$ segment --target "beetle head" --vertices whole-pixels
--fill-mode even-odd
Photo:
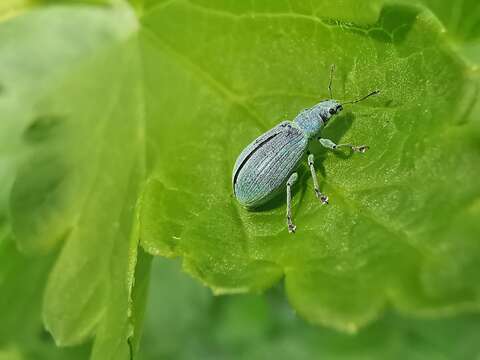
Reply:
[[[327,123],[331,117],[339,113],[343,110],[343,106],[335,100],[325,100],[316,105],[312,109],[312,111],[316,117],[318,117],[324,124],[328,124]]]
[[[329,120],[332,116],[339,113],[343,109],[342,105],[338,102],[334,100],[326,100],[317,104],[311,108],[305,110],[300,113],[294,120],[294,121],[302,130],[309,138],[311,138],[318,134],[318,133]]]
[[[329,101],[325,101],[326,105],[325,109],[328,110],[323,114],[322,119],[324,121],[325,125],[331,117],[339,113],[343,110],[343,106],[335,100],[327,100]]]

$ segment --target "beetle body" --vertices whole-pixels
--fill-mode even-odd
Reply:
[[[243,150],[235,162],[232,177],[232,185],[235,196],[240,204],[248,208],[254,208],[264,204],[284,189],[287,180],[298,166],[307,152],[309,141],[320,134],[321,130],[329,120],[331,116],[342,110],[342,106],[335,100],[325,100],[309,109],[303,111],[292,121],[285,121],[258,137]]]
[[[286,216],[288,232],[295,233],[296,227],[292,220],[292,187],[298,179],[296,169],[301,161],[308,151],[309,143],[313,138],[318,138],[320,144],[326,148],[333,150],[346,147],[352,151],[364,153],[368,149],[367,145],[337,144],[330,140],[319,137],[322,129],[333,116],[343,110],[342,103],[331,99],[323,101],[308,109],[304,110],[297,115],[293,121],[285,121],[266,132],[253,141],[241,152],[234,165],[232,176],[232,184],[234,195],[240,204],[247,208],[255,208],[264,204],[281,191],[286,190]],[[328,204],[328,197],[320,191],[319,184],[314,165],[314,154],[309,154],[307,159],[313,182],[313,186],[316,197],[324,204]],[[380,92],[376,90],[356,100],[344,102],[343,104],[353,104],[364,100]],[[332,65],[330,75],[329,87],[330,98],[332,98],[332,85],[334,66]]]

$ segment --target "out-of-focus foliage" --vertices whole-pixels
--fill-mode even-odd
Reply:
[[[136,211],[142,167],[136,160],[127,166],[127,160],[118,150],[123,144],[122,136],[132,136],[128,127],[115,127],[106,148],[105,128],[109,121],[122,121],[121,114],[130,120],[131,114],[120,108],[113,112],[116,104],[105,99],[95,104],[90,103],[109,93],[114,73],[125,65],[117,58],[118,69],[104,61],[111,47],[128,37],[136,20],[125,9],[78,6],[40,6],[1,25],[0,80],[2,86],[0,109],[4,119],[1,125],[2,161],[0,168],[6,170],[2,179],[6,198],[16,175],[10,197],[9,215],[13,234],[19,248],[33,256],[51,251],[60,240],[67,239],[45,282],[38,284],[44,292],[42,321],[60,346],[82,343],[95,334],[92,358],[103,359],[128,357],[136,340],[134,329],[141,317],[144,298],[133,304],[134,293],[134,271],[148,265],[148,256],[137,257],[138,229]],[[135,284],[140,289],[148,276],[148,272],[140,271]],[[129,175],[122,178],[115,168]],[[114,98],[119,94],[112,92],[110,96]],[[88,83],[93,90],[87,91]]]
[[[56,355],[40,329],[41,318],[58,345],[76,345],[93,338],[92,359],[126,359],[138,348],[151,257],[138,249],[139,242],[149,254],[182,258],[184,269],[220,294],[265,290],[285,277],[285,292],[295,310],[308,321],[351,332],[374,319],[387,307],[395,308],[388,317],[353,339],[325,330],[316,330],[294,319],[277,323],[273,312],[288,313],[284,303],[276,307],[261,297],[241,297],[237,300],[214,300],[203,290],[189,290],[201,305],[173,300],[167,305],[207,324],[214,318],[198,309],[221,308],[223,323],[207,328],[217,333],[212,345],[216,352],[228,352],[244,343],[260,351],[238,355],[256,357],[291,336],[308,355],[316,351],[314,343],[332,343],[332,354],[343,346],[369,354],[368,338],[384,335],[380,354],[410,351],[409,333],[423,334],[428,326],[439,326],[430,341],[441,343],[442,337],[468,333],[474,325],[470,318],[411,322],[394,314],[397,310],[414,315],[441,316],[478,308],[480,187],[480,107],[478,103],[479,17],[476,4],[420,1],[266,1],[260,2],[197,0],[28,1],[10,0],[0,3],[0,201],[2,228],[0,243],[1,327],[18,329],[0,339],[0,357],[23,358],[85,357],[89,346]],[[232,197],[230,179],[233,163],[240,150],[261,132],[325,97],[330,63],[337,64],[333,93],[340,99],[351,99],[377,87],[382,90],[381,96],[348,109],[326,128],[324,135],[336,141],[367,142],[372,150],[364,156],[336,155],[314,147],[323,190],[332,198],[330,207],[320,207],[305,170],[295,191],[294,214],[299,232],[289,237],[284,225],[284,203],[280,200],[264,211],[251,213],[241,209]],[[258,315],[257,335],[271,330],[279,336],[264,346],[254,345],[245,330],[249,311]],[[180,339],[196,330],[180,318],[178,326],[164,325]],[[467,337],[468,355],[475,353],[474,341]],[[391,338],[399,337],[400,350],[391,349]],[[454,323],[461,331],[451,335],[446,329]],[[149,348],[167,354],[177,350]],[[308,338],[300,339],[291,328]]]
[[[89,346],[84,346],[77,348],[60,349],[56,348],[50,335],[46,332],[42,323],[41,312],[42,295],[49,270],[55,255],[44,258],[29,257],[21,254],[16,250],[15,245],[4,227],[0,236],[0,257],[1,261],[0,270],[0,360],[59,360],[63,359],[76,360],[82,360],[88,358]]]
[[[439,320],[420,320],[391,314],[364,329],[357,335],[348,335],[320,327],[308,325],[297,317],[284,300],[280,289],[268,292],[265,296],[249,295],[213,297],[201,286],[179,272],[179,265],[162,259],[153,263],[151,289],[144,335],[141,343],[140,360],[168,359],[261,359],[272,358],[282,360],[324,358],[334,360],[374,360],[378,359],[403,360],[445,359],[468,360],[477,358],[480,354],[478,345],[480,322],[478,315]]]

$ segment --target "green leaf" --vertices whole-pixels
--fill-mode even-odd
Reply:
[[[137,349],[148,275],[149,255],[138,256],[138,212],[139,194],[145,171],[142,157],[138,156],[144,146],[140,115],[142,111],[138,83],[141,79],[137,71],[124,71],[131,66],[136,70],[135,39],[130,37],[136,30],[136,19],[128,6],[120,5],[112,8],[79,6],[56,6],[42,7],[2,24],[0,58],[2,69],[0,76],[4,89],[0,111],[9,116],[0,133],[7,140],[3,154],[17,154],[7,158],[11,165],[3,181],[11,184],[11,175],[17,170],[10,197],[10,218],[15,239],[23,251],[32,254],[50,253],[61,240],[65,242],[48,278],[43,306],[43,321],[58,345],[75,345],[95,336],[91,359],[129,359]],[[131,101],[130,107],[118,106]]]
[[[48,0],[3,0],[0,4],[0,21],[9,19],[9,18],[21,15],[22,13],[31,9],[37,6],[46,5],[50,5],[62,3],[76,4],[77,3],[82,4],[105,5],[110,4],[113,0]]]
[[[28,0],[4,0],[0,5],[0,21],[5,20],[11,17],[16,16],[27,8],[32,5],[32,1]]]
[[[416,0],[421,4],[434,13],[439,19],[448,33],[449,39],[458,54],[463,55],[466,60],[478,65],[480,62],[480,16],[478,15],[480,11],[480,6],[478,2],[474,0],[467,0],[451,4],[443,1],[427,0]],[[475,71],[478,77],[479,70],[477,65]]]
[[[478,15],[480,11],[480,6],[478,2],[474,0],[467,0],[452,4],[446,2],[431,0],[417,0],[434,13],[449,31],[450,35],[455,42],[464,43],[480,39],[480,18]]]
[[[471,250],[459,258],[447,258],[446,248],[462,254],[464,249],[443,234],[461,232],[464,244],[473,244],[476,234],[463,219],[480,195],[477,185],[479,146],[461,120],[473,104],[475,88],[465,65],[452,50],[439,22],[430,14],[415,8],[376,1],[365,4],[347,0],[336,6],[331,2],[301,2],[147,1],[116,2],[109,7],[43,5],[0,25],[0,80],[4,88],[0,110],[7,120],[0,130],[7,151],[15,155],[7,174],[17,172],[10,197],[10,217],[15,238],[23,252],[46,253],[65,240],[48,281],[43,311],[44,321],[59,345],[77,344],[95,335],[93,358],[118,359],[130,357],[129,343],[136,346],[147,272],[148,259],[136,261],[138,237],[151,255],[183,256],[185,269],[219,293],[258,291],[268,288],[285,276],[287,295],[297,311],[311,321],[350,331],[376,317],[387,303],[409,313],[444,314],[478,307],[478,286],[470,281],[458,281],[461,291],[441,282],[435,265],[441,260],[457,270],[449,280],[465,279],[479,253]],[[324,134],[334,140],[368,142],[373,150],[365,156],[340,156],[315,149],[323,189],[331,196],[331,206],[324,208],[315,200],[306,169],[295,191],[294,214],[299,230],[293,238],[286,233],[282,199],[263,212],[250,213],[240,208],[232,197],[230,179],[233,162],[243,147],[260,133],[325,97],[330,63],[338,65],[333,92],[340,99],[351,99],[379,86],[383,95],[352,108],[330,125]],[[140,295],[135,301],[134,279]]]
[[[22,254],[16,249],[15,244],[9,233],[7,224],[3,223],[0,226],[0,295],[0,360],[17,360],[36,359],[40,360],[85,359],[88,355],[90,344],[67,349],[58,349],[55,345],[52,338],[46,333],[42,324],[41,311],[43,292],[47,277],[56,253],[52,254],[46,257],[29,257]]]
[[[185,269],[220,293],[264,290],[285,276],[287,294],[295,309],[308,320],[351,332],[375,318],[387,305],[413,314],[436,315],[478,308],[478,285],[462,280],[471,269],[469,264],[479,259],[478,251],[465,251],[463,246],[442,234],[462,232],[462,244],[473,244],[479,232],[469,231],[462,218],[480,196],[477,184],[480,156],[478,144],[464,120],[475,99],[476,86],[469,76],[468,68],[452,50],[439,22],[428,12],[400,5],[384,6],[376,21],[366,24],[351,24],[320,17],[321,8],[302,10],[263,6],[231,9],[225,3],[174,2],[152,11],[142,19],[146,39],[144,49],[148,113],[151,119],[168,119],[160,129],[148,129],[155,155],[142,213],[142,244],[151,254],[183,257]],[[331,63],[338,65],[333,92],[339,99],[352,99],[378,87],[382,96],[352,107],[328,126],[323,135],[337,141],[369,144],[372,150],[363,156],[335,155],[314,147],[323,191],[330,195],[331,205],[323,208],[315,198],[308,173],[304,168],[294,199],[294,216],[299,230],[293,237],[286,232],[283,198],[262,212],[246,212],[232,198],[230,174],[236,157],[246,144],[282,119],[291,119],[301,110],[327,96],[328,69]],[[438,268],[429,266],[432,262],[456,269],[448,284],[441,281]],[[465,254],[462,258],[446,256],[448,248]]]
[[[479,352],[478,333],[480,324],[478,315],[460,316],[448,319],[424,320],[410,318],[389,313],[377,322],[354,335],[339,333],[326,328],[309,325],[297,317],[285,301],[280,288],[270,291],[263,296],[253,295],[214,297],[208,294],[202,286],[180,273],[180,264],[162,259],[155,259],[152,268],[151,292],[147,312],[147,318],[139,360],[170,359],[211,359],[226,358],[234,360],[241,359],[315,359],[322,358],[336,360],[419,359],[445,359],[466,360],[475,358]]]

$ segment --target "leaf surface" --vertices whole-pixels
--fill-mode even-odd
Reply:
[[[0,125],[7,175],[0,178],[11,192],[9,213],[18,247],[28,253],[46,253],[62,242],[62,249],[48,280],[43,311],[45,324],[59,345],[77,344],[95,335],[93,359],[121,359],[130,357],[129,343],[136,343],[148,270],[148,256],[136,257],[139,237],[145,250],[154,255],[181,256],[186,270],[219,293],[262,291],[285,277],[287,295],[295,309],[309,321],[352,332],[376,317],[388,305],[409,313],[436,315],[478,308],[478,287],[473,266],[480,253],[475,240],[480,192],[477,185],[480,155],[479,141],[464,120],[474,104],[476,89],[469,66],[453,51],[440,23],[433,15],[418,8],[375,1],[366,4],[345,0],[337,7],[331,2],[241,2],[169,0],[118,2],[102,6],[48,4],[1,24],[0,75],[0,109],[8,120]],[[236,157],[245,145],[264,131],[326,97],[330,63],[337,64],[333,95],[342,100],[353,99],[377,87],[383,95],[349,108],[326,128],[323,135],[339,142],[369,143],[371,151],[363,156],[329,153],[313,145],[322,190],[330,196],[331,206],[321,207],[315,198],[307,171],[303,168],[294,196],[294,216],[299,232],[292,237],[286,233],[283,198],[261,212],[247,212],[237,204],[231,193],[231,171]],[[135,300],[135,286],[139,286],[138,309]]]
[[[428,12],[402,5],[385,5],[371,23],[348,23],[321,16],[320,8],[231,8],[222,3],[176,2],[153,9],[142,21],[145,37],[147,105],[151,116],[169,116],[161,128],[147,131],[155,141],[155,159],[145,195],[142,217],[142,244],[152,255],[183,256],[185,269],[222,294],[266,289],[284,276],[288,296],[295,309],[308,320],[352,332],[375,317],[388,305],[409,313],[437,315],[478,308],[478,286],[466,280],[470,262],[479,258],[474,239],[478,235],[464,223],[465,215],[473,210],[480,194],[474,179],[478,177],[479,147],[464,119],[475,101],[476,87],[467,66],[453,53],[440,23]],[[232,195],[230,174],[236,157],[251,140],[283,119],[288,119],[327,96],[328,69],[331,62],[337,65],[333,94],[340,99],[352,99],[380,87],[381,96],[349,108],[321,133],[337,142],[367,143],[372,149],[366,155],[332,154],[313,145],[322,191],[330,195],[331,205],[323,208],[315,198],[308,172],[303,169],[294,197],[294,217],[299,231],[293,236],[287,233],[284,218],[285,206],[282,198],[261,212],[247,212],[238,205]],[[448,282],[440,280],[439,264],[456,268]],[[471,252],[444,234],[462,231],[462,242],[472,244]],[[465,257],[447,256],[454,247]],[[170,18],[184,19],[181,27],[169,22]],[[152,97],[168,84],[169,91],[158,97]]]
[[[130,359],[138,344],[138,337],[146,294],[145,282],[148,277],[149,255],[138,255],[138,204],[141,185],[145,175],[143,147],[141,88],[135,35],[136,19],[131,9],[124,4],[116,7],[70,6],[59,5],[40,7],[4,23],[0,34],[3,38],[0,61],[3,65],[1,77],[5,89],[0,106],[3,114],[10,114],[1,134],[5,139],[5,166],[10,165],[3,181],[11,188],[9,213],[13,233],[18,245],[24,252],[36,255],[50,252],[65,239],[62,248],[49,275],[43,302],[43,321],[58,345],[77,345],[94,336],[91,359]],[[126,107],[118,106],[123,102],[130,104]],[[16,172],[14,183],[10,176]],[[86,26],[86,32],[77,30]]]

